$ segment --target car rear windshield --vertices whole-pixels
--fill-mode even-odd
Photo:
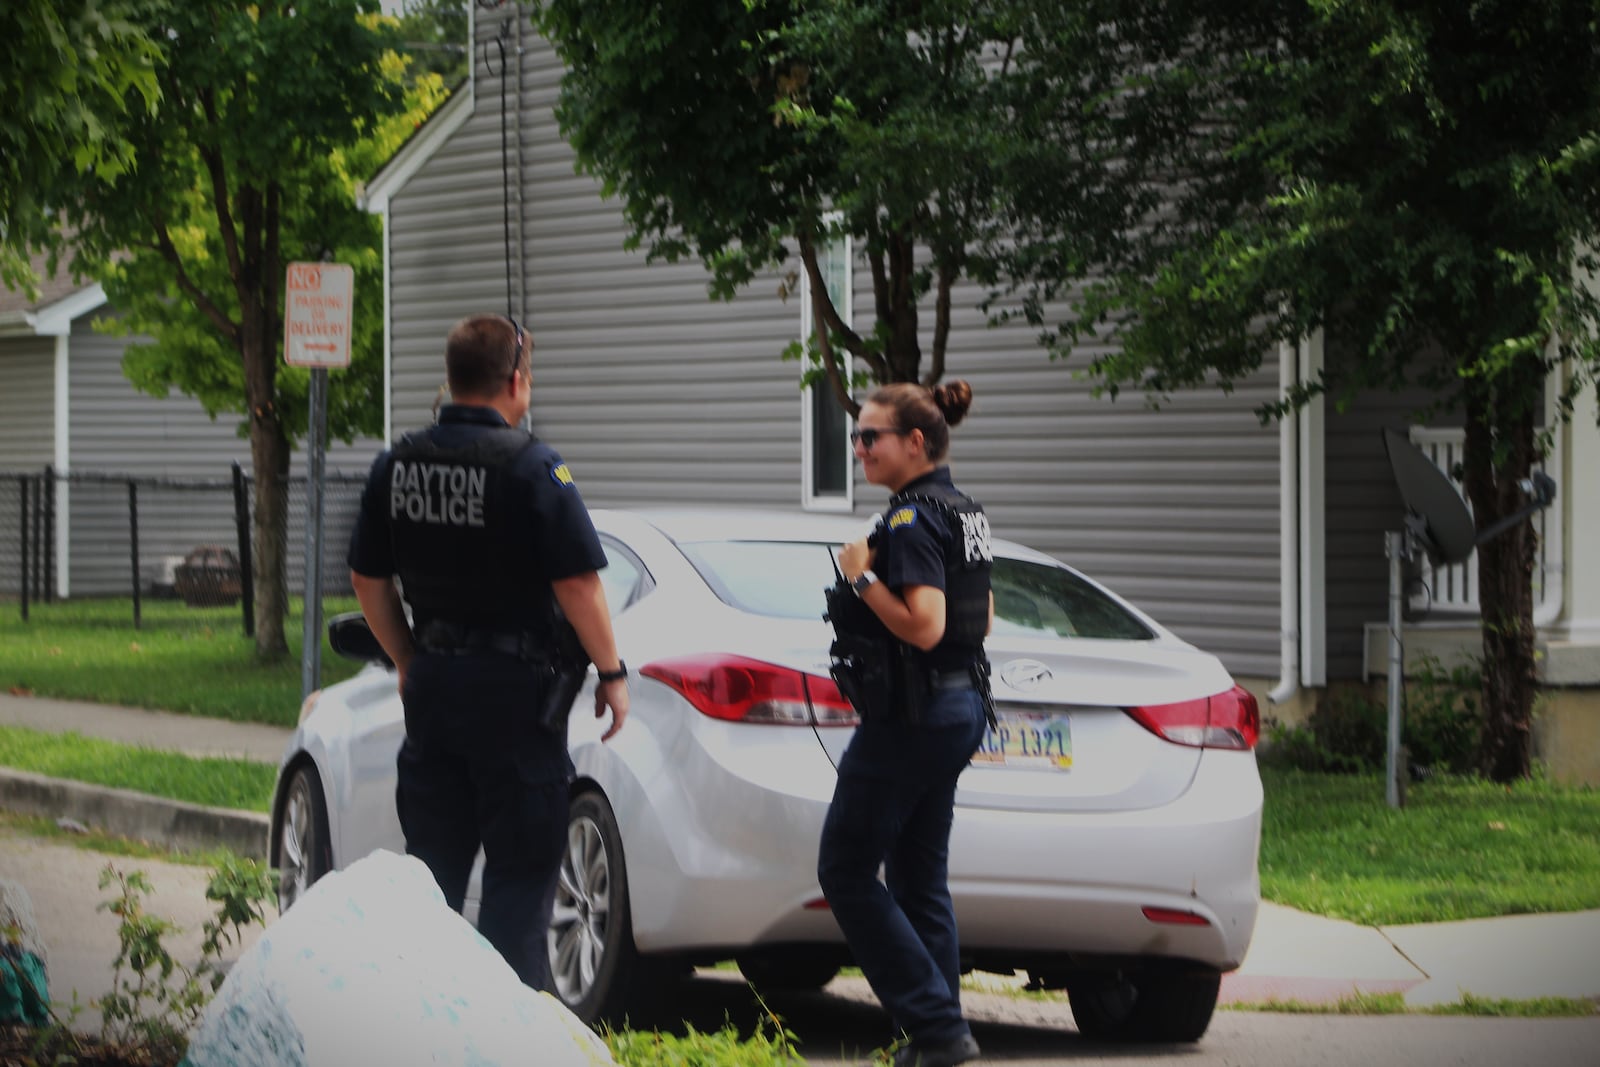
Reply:
[[[831,555],[833,546],[811,542],[709,541],[679,544],[681,550],[720,599],[738,609],[758,615],[781,618],[819,619],[824,611],[824,590],[836,580]],[[996,611],[994,635],[1055,636],[1135,640],[1151,639],[1155,635],[1134,615],[1073,572],[1057,566],[1002,557],[995,560],[992,581]]]

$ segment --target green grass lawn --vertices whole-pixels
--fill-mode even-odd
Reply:
[[[293,726],[301,703],[303,634],[299,599],[293,599],[285,630],[289,653],[276,663],[262,663],[256,658],[253,639],[244,635],[240,607],[190,608],[178,600],[143,600],[141,627],[134,629],[131,598],[113,598],[30,605],[30,621],[22,622],[18,603],[0,604],[0,691],[205,715],[217,718]],[[361,666],[332,653],[324,633],[320,680],[325,686],[353,675]],[[353,597],[325,600],[324,618],[357,608]]]
[[[1455,777],[1432,779],[1410,786],[1406,808],[1389,809],[1380,777],[1319,774],[1265,768],[1266,800],[1260,866],[1263,898],[1304,910],[1368,924],[1401,924],[1523,913],[1600,908],[1600,790],[1560,786],[1540,779],[1507,786]]]
[[[53,777],[131,790],[201,805],[261,812],[268,812],[277,772],[274,765],[232,758],[200,758],[88,738],[74,732],[52,733],[0,725],[0,765]]]

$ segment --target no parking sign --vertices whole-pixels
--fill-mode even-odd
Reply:
[[[288,365],[312,367],[348,367],[350,360],[350,341],[353,294],[353,269],[347,264],[311,262],[296,262],[288,265],[286,287],[284,357]]]

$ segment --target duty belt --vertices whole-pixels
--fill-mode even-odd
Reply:
[[[544,661],[549,658],[548,638],[530,631],[508,631],[471,627],[454,623],[435,621],[420,626],[414,637],[417,647],[425,653],[444,655],[466,655],[488,653],[502,654],[530,662]]]
[[[953,670],[931,671],[929,675],[929,683],[931,688],[937,690],[949,690],[975,688],[975,681],[972,667],[967,667]]]

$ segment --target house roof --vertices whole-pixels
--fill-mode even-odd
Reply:
[[[39,299],[33,301],[26,292],[0,286],[0,334],[13,336],[62,335],[70,332],[72,320],[107,303],[104,291],[100,283],[75,281],[68,270],[59,269],[53,274],[46,275],[46,255],[39,253],[30,256],[30,264],[39,280]]]
[[[39,278],[40,298],[36,301],[30,301],[27,292],[0,287],[0,314],[19,312],[37,312],[71,295],[94,287],[94,282],[82,283],[76,282],[65,268],[59,269],[54,275],[46,276],[46,256],[42,253],[35,253],[28,258],[30,266]]]
[[[470,79],[456,87],[447,101],[435,110],[358,193],[358,205],[370,213],[381,214],[386,212],[389,199],[403,187],[422,165],[432,157],[453,133],[471,117],[473,106],[473,94]]]

